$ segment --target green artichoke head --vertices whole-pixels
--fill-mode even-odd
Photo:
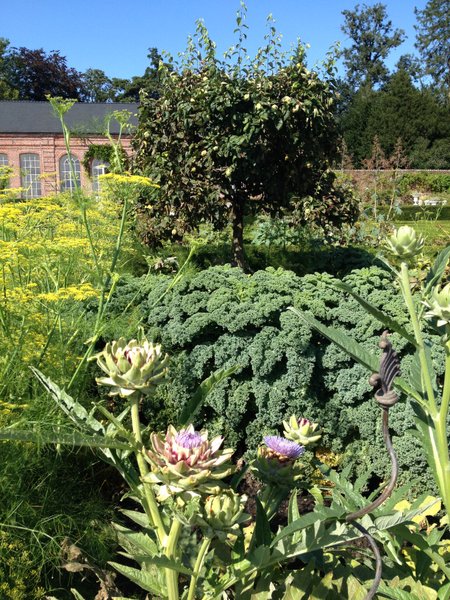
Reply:
[[[293,414],[288,421],[283,421],[284,430],[284,434],[286,438],[295,442],[303,446],[313,445],[319,441],[322,436],[318,423],[314,423],[303,417],[299,419]]]
[[[163,353],[160,345],[151,343],[146,340],[141,341],[133,340],[128,342],[123,338],[107,343],[103,351],[96,355],[97,363],[107,376],[95,379],[98,384],[112,387],[109,395],[129,396],[136,392],[147,394],[152,394],[158,385],[165,381],[168,371],[167,366],[169,359],[168,355]]]
[[[406,226],[401,226],[388,238],[384,241],[384,245],[388,252],[401,261],[408,262],[415,258],[422,252],[424,244],[424,239],[422,235],[417,233],[412,227]]]
[[[206,498],[204,506],[204,521],[214,532],[237,533],[239,529],[240,524],[248,520],[249,516],[244,513],[244,507],[246,500],[246,496],[241,496],[230,489],[222,492],[217,495],[211,495]]]
[[[450,283],[447,283],[443,288],[439,289],[435,287],[429,299],[424,302],[429,309],[425,316],[428,318],[437,318],[437,326],[446,326],[450,325]]]
[[[150,482],[159,485],[159,499],[164,500],[170,496],[194,490],[200,493],[217,494],[223,486],[221,480],[233,472],[235,467],[229,462],[234,451],[230,449],[221,449],[223,439],[220,435],[209,441],[207,431],[196,432],[190,424],[187,428],[178,431],[170,425],[165,435],[153,433],[150,437],[151,448],[145,451],[145,457],[151,466],[151,471],[147,477]]]

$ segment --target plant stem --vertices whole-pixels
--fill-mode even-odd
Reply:
[[[211,542],[210,538],[205,537],[202,541],[196,560],[194,567],[194,573],[191,579],[188,593],[187,600],[194,600],[197,582],[203,566],[205,558],[207,554]]]
[[[131,416],[133,434],[138,447],[135,452],[136,457],[141,477],[144,478],[149,472],[148,466],[142,453],[142,443],[141,428],[139,416],[139,396],[136,392],[130,396]],[[149,483],[143,481],[144,497],[150,514],[148,514],[149,518],[155,527],[161,545],[164,546],[166,542],[166,530],[159,511],[155,497]]]
[[[410,280],[408,268],[406,262],[401,264],[400,282],[404,298],[411,320],[418,349],[419,358],[423,383],[428,398],[430,413],[435,415],[437,411],[437,406],[425,351],[425,347],[422,333],[419,321],[417,315],[410,287]]]
[[[448,514],[450,510],[450,461],[446,429],[446,424],[450,391],[450,362],[447,347],[446,372],[441,406],[439,411],[436,401],[421,328],[414,304],[410,287],[409,272],[406,263],[402,263],[401,267],[400,282],[403,294],[411,319],[417,344],[422,380],[428,400],[427,412],[429,421],[427,425],[428,436],[432,451],[428,458],[431,468],[435,471],[437,478],[436,482],[439,488],[444,505]]]
[[[174,517],[168,537],[165,555],[170,559],[175,559],[177,556],[177,547],[180,534],[182,530],[182,523]],[[167,589],[168,596],[168,600],[178,600],[179,598],[178,573],[172,569],[169,568],[165,569]]]
[[[440,419],[445,426],[447,418],[450,404],[450,341],[447,341],[445,345],[446,354],[445,373],[444,385],[442,395],[442,399],[440,409]],[[448,326],[446,332],[447,336],[450,336],[450,326]]]

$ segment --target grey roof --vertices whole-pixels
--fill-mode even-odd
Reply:
[[[24,134],[29,133],[52,134],[62,133],[61,125],[58,117],[54,113],[49,102],[21,101],[0,101],[0,133],[19,133]],[[77,103],[65,114],[64,120],[74,134],[102,134],[105,128],[105,117],[112,112],[118,110],[129,110],[133,115],[130,119],[130,123],[137,126],[137,119],[138,103]],[[111,133],[118,133],[119,126],[116,120],[112,119],[110,125]]]

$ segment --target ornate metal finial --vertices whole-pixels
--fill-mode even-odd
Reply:
[[[400,362],[397,354],[388,338],[388,332],[384,331],[379,342],[379,346],[383,351],[380,363],[379,373],[375,373],[370,377],[369,382],[375,389],[375,398],[380,405],[386,409],[392,407],[398,400],[398,396],[392,388],[393,381],[400,373]]]

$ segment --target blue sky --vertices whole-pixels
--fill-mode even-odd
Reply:
[[[142,74],[148,63],[146,56],[148,47],[155,47],[175,55],[185,48],[188,35],[195,31],[195,20],[203,18],[212,38],[221,52],[234,43],[235,16],[239,5],[239,0],[135,0],[127,2],[120,0],[79,0],[70,3],[53,0],[22,0],[15,2],[2,0],[0,36],[8,38],[12,46],[24,46],[31,49],[58,50],[67,58],[68,65],[82,71],[90,67],[103,69],[110,77],[129,77]],[[308,61],[311,65],[324,58],[328,48],[338,41],[345,45],[345,38],[340,29],[343,22],[342,10],[355,8],[356,0],[247,0],[248,49],[251,56],[263,42],[267,14],[272,13],[278,30],[283,36],[283,44],[287,48],[299,38],[305,43],[309,43]],[[388,14],[394,26],[404,29],[408,37],[405,43],[393,52],[387,64],[392,68],[401,54],[414,51],[414,7],[423,8],[427,0],[386,0]],[[373,0],[366,0],[366,4],[374,4]]]

